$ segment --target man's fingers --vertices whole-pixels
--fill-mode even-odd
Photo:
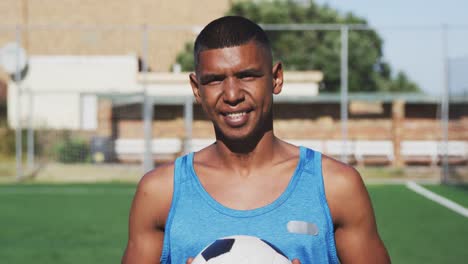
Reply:
[[[190,258],[187,259],[186,264],[191,264],[193,260],[194,259],[190,257]]]

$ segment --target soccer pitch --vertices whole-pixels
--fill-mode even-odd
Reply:
[[[135,188],[135,184],[105,184],[39,185],[0,185],[0,263],[119,263],[126,243],[128,211]],[[380,233],[390,253],[393,263],[456,263],[465,262],[468,257],[466,246],[468,239],[468,219],[410,190],[403,185],[368,185],[376,214]],[[446,197],[464,206],[468,206],[468,188],[440,186],[425,186],[430,190]]]

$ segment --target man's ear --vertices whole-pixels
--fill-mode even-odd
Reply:
[[[189,76],[190,82],[191,88],[192,86],[192,91],[196,100],[197,103],[201,103],[201,97],[200,93],[199,84],[195,73],[191,73]]]
[[[273,67],[272,71],[273,81],[273,94],[278,94],[281,92],[283,84],[284,79],[283,78],[283,69],[282,64],[281,62],[277,62]]]

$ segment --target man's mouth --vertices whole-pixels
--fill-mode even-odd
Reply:
[[[245,111],[243,112],[238,112],[230,113],[226,113],[226,116],[233,119],[241,118],[243,116],[247,114],[247,112]]]
[[[247,123],[249,117],[249,113],[252,111],[238,111],[234,112],[225,112],[223,113],[224,119],[227,124],[232,127],[238,127],[242,126]]]

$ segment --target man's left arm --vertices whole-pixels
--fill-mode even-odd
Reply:
[[[348,166],[335,161],[330,162],[340,164],[331,164],[333,167],[326,176],[326,161],[324,161],[324,175],[327,197],[335,227],[335,240],[339,258],[341,262],[345,264],[350,263],[390,263],[390,258],[384,245],[378,233],[374,213],[369,196],[361,177],[356,170]]]

